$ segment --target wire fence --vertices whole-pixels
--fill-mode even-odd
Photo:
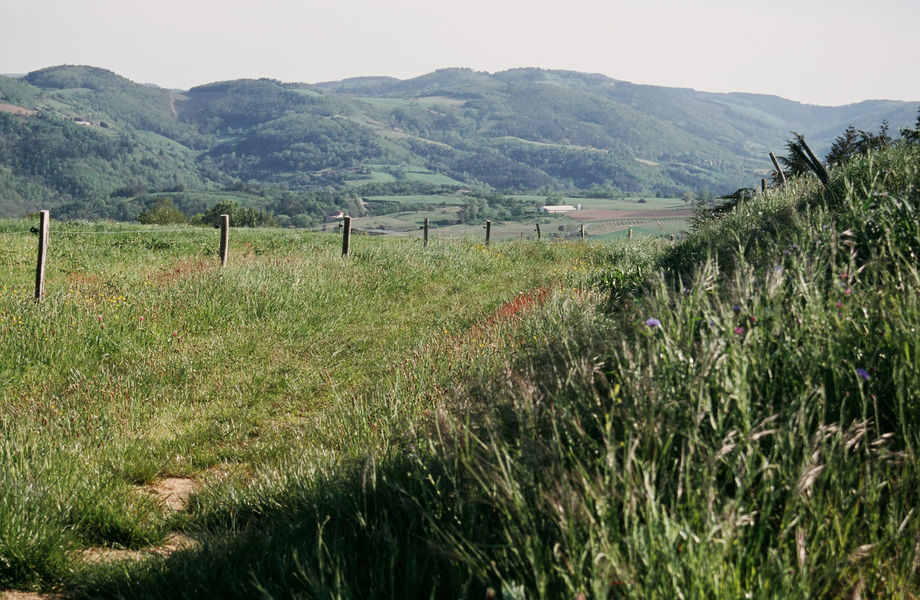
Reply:
[[[193,230],[171,229],[173,230],[159,229],[152,230],[150,229],[133,229],[131,230],[101,231],[83,230],[53,230],[49,232],[52,235],[118,235],[142,233],[146,234],[157,233],[173,233],[196,234],[206,233],[211,231],[205,229]]]
[[[71,228],[66,223],[57,225],[53,230],[50,226],[50,216],[48,211],[39,211],[40,223],[38,228],[34,227],[17,231],[0,231],[0,236],[6,237],[17,236],[36,236],[39,240],[39,252],[37,260],[35,299],[41,300],[44,293],[44,275],[48,244],[51,237],[83,237],[142,236],[152,238],[158,235],[209,236],[219,233],[219,247],[218,254],[221,267],[227,266],[229,239],[229,216],[221,215],[220,226],[215,228],[197,227],[141,227],[110,229],[106,230],[82,228]],[[342,235],[342,256],[348,258],[350,251],[350,237],[352,233],[370,233],[351,228],[351,218],[346,216],[339,228]],[[488,219],[484,225],[486,247],[490,243],[492,224]],[[418,228],[424,231],[423,245],[427,248],[429,239],[428,218],[423,227]],[[442,241],[461,241],[461,237],[443,236]],[[579,234],[583,242],[585,238],[585,226],[581,225]],[[539,224],[536,229],[538,239],[541,239]],[[299,234],[303,232],[290,231],[290,233]],[[525,235],[521,233],[522,240]]]

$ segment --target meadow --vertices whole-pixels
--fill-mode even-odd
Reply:
[[[515,195],[510,197],[523,203],[525,214],[510,220],[495,219],[492,223],[491,240],[512,240],[537,239],[536,224],[540,222],[542,238],[580,238],[580,227],[584,224],[586,238],[600,241],[628,238],[631,229],[634,236],[668,237],[681,235],[689,229],[690,206],[675,198],[581,198],[573,197],[551,198],[535,195]],[[484,240],[483,222],[460,223],[460,211],[468,197],[463,193],[434,195],[370,196],[365,199],[372,215],[353,218],[353,226],[364,231],[388,235],[420,237],[425,218],[429,219],[432,234],[454,240],[466,238]],[[581,205],[583,210],[568,213],[550,214],[537,212],[538,204],[566,204],[576,207]],[[322,229],[331,230],[335,225],[326,224]]]
[[[902,144],[833,169],[827,188],[807,177],[744,202],[723,216],[698,216],[691,234],[674,242],[650,237],[604,243],[511,241],[491,245],[438,239],[423,252],[417,239],[356,236],[351,258],[341,259],[337,236],[298,232],[233,232],[229,267],[216,268],[216,233],[92,226],[105,236],[54,234],[47,299],[38,305],[28,298],[35,240],[20,221],[0,223],[4,355],[0,442],[6,468],[0,475],[0,577],[5,587],[45,589],[88,598],[262,597],[267,598],[789,598],[915,598],[920,592],[920,470],[916,456],[920,435],[920,223],[920,148]],[[195,540],[188,548],[139,560],[85,560],[87,548],[154,548],[175,531]],[[168,512],[145,488],[168,476],[192,478],[198,486],[186,509]]]
[[[423,253],[420,241],[355,237],[350,258],[342,259],[340,236],[282,230],[233,230],[229,267],[219,269],[216,230],[53,222],[45,299],[39,304],[32,299],[36,238],[25,221],[0,222],[2,282],[0,286],[0,337],[3,347],[0,422],[5,463],[0,538],[0,581],[4,586],[61,580],[76,550],[100,546],[135,548],[163,542],[175,521],[142,487],[165,477],[248,478],[293,454],[318,466],[375,452],[389,444],[394,423],[431,407],[417,401],[392,407],[393,378],[401,362],[463,333],[502,303],[530,290],[559,284],[559,274],[594,251],[577,245],[506,246],[494,251],[473,243],[432,243]]]

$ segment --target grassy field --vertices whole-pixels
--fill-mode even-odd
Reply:
[[[35,242],[22,222],[0,221],[3,365],[0,446],[6,468],[0,475],[0,576],[5,587],[37,587],[86,598],[672,598],[915,598],[920,592],[920,464],[915,457],[920,439],[920,224],[920,149],[915,145],[865,157],[832,172],[828,188],[808,178],[743,203],[723,217],[698,222],[692,234],[672,244],[652,237],[605,243],[517,241],[491,245],[437,239],[423,252],[417,239],[356,236],[349,260],[339,256],[337,235],[234,231],[230,267],[216,268],[214,231],[131,231],[85,225],[57,226],[47,301],[28,300]],[[86,550],[104,547],[153,548],[179,531],[195,542],[164,557],[88,561]],[[165,476],[191,478],[198,488],[185,509],[169,511],[147,490]]]
[[[370,196],[365,199],[369,202],[375,201],[409,205],[456,206],[463,206],[465,199],[462,195],[454,195],[444,194],[442,195],[422,195],[400,196]]]
[[[682,200],[671,198],[656,198],[652,197],[638,198],[593,198],[565,197],[548,201],[546,196],[528,195],[515,195],[515,197],[526,203],[531,204],[539,202],[546,204],[556,204],[576,206],[580,203],[584,209],[597,209],[634,211],[638,210],[653,211],[685,210],[689,208]]]
[[[582,205],[583,210],[616,211],[592,216],[569,213],[549,215],[535,212],[537,204],[546,202],[546,197],[530,195],[514,196],[523,202],[532,215],[507,221],[495,220],[492,224],[492,240],[537,239],[536,223],[541,222],[541,235],[551,238],[579,237],[581,223],[585,225],[586,239],[605,240],[626,238],[631,228],[635,237],[646,236],[658,237],[679,236],[689,229],[689,219],[684,215],[688,209],[685,203],[676,199],[656,198],[632,198],[616,199],[594,198],[564,198],[557,201],[563,204]],[[373,196],[365,199],[372,208],[376,203],[393,207],[393,211],[380,215],[354,218],[353,224],[356,228],[377,233],[417,237],[426,217],[431,220],[431,235],[452,239],[484,240],[484,222],[470,223],[459,223],[459,211],[466,201],[464,194],[440,195]]]
[[[281,231],[233,230],[229,267],[218,269],[216,230],[54,223],[51,241],[46,299],[38,305],[31,298],[36,240],[25,221],[0,222],[0,342],[5,350],[0,365],[0,448],[7,468],[0,474],[0,586],[52,585],[66,576],[79,549],[98,547],[138,548],[160,543],[180,522],[141,489],[165,477],[192,477],[201,482],[250,481],[296,458],[320,469],[341,460],[385,451],[397,424],[433,407],[421,400],[392,402],[401,364],[486,319],[499,304],[535,288],[562,284],[558,272],[596,250],[574,245],[506,246],[493,251],[471,243],[431,244],[425,252],[417,241],[356,237],[351,258],[342,260],[339,236]]]

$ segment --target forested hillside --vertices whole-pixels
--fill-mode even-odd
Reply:
[[[212,192],[244,190],[234,201],[312,223],[332,207],[353,207],[364,190],[430,190],[431,186],[472,187],[495,190],[582,193],[604,196],[638,194],[671,196],[706,188],[717,194],[756,184],[769,168],[768,151],[780,151],[793,130],[804,135],[818,152],[826,152],[835,137],[849,125],[868,130],[887,120],[893,131],[913,124],[917,106],[905,102],[872,101],[841,107],[810,106],[770,96],[746,94],[715,94],[626,83],[598,75],[525,68],[493,74],[451,68],[409,80],[375,77],[309,85],[262,79],[212,83],[181,92],[137,84],[101,68],[65,66],[39,70],[20,78],[0,77],[0,215],[17,216],[44,206],[62,217],[103,217],[130,220],[168,191],[184,212],[201,212],[214,202]]]

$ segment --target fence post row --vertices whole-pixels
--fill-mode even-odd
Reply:
[[[227,263],[228,255],[229,231],[229,215],[227,214],[220,215],[221,223],[221,232],[219,254],[221,263],[221,267],[225,267]]]
[[[343,223],[342,257],[348,257],[350,250],[351,220],[351,216],[345,216],[343,222]]]
[[[38,254],[37,262],[35,288],[35,299],[41,301],[44,295],[44,283],[48,241],[49,241],[49,228],[50,214],[48,210],[42,210],[38,212],[40,218],[39,231]]]

